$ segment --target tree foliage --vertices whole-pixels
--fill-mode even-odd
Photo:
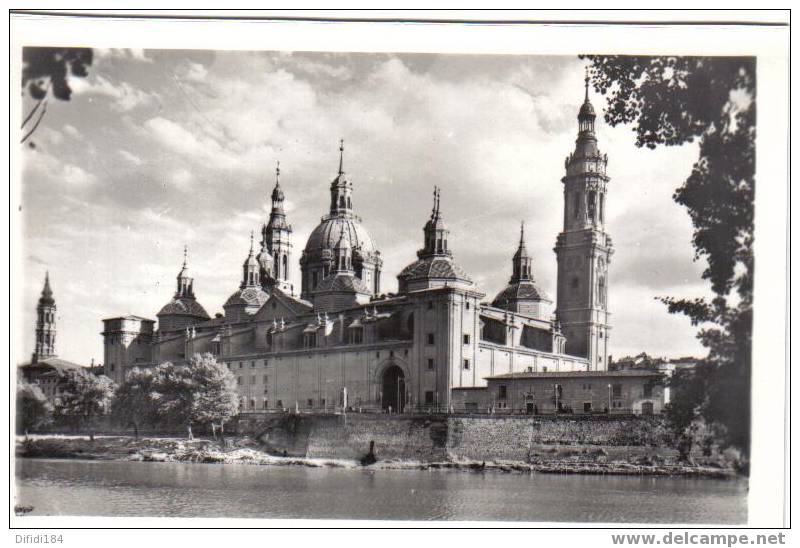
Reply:
[[[191,433],[192,426],[206,426],[212,424],[222,424],[238,414],[239,407],[235,379],[225,366],[218,363],[211,354],[195,354],[187,364],[181,365],[166,362],[150,369],[135,368],[128,373],[125,380],[117,389],[112,405],[112,415],[117,422],[125,426],[133,424],[138,434],[138,428],[143,425],[166,427],[185,427]]]
[[[55,415],[61,422],[76,427],[88,427],[93,438],[94,419],[107,411],[116,386],[108,377],[95,375],[88,371],[80,368],[66,370],[59,385],[59,394],[55,402]]]
[[[143,369],[135,368],[128,372],[124,381],[119,386],[115,392],[111,407],[113,419],[124,427],[133,425],[137,434],[140,427],[144,425],[155,425],[158,421],[158,401],[159,395],[156,390],[156,378],[152,369]]]
[[[27,432],[45,425],[52,420],[53,407],[39,386],[23,381],[19,381],[17,385],[16,404],[17,402],[16,423],[18,432]]]
[[[25,133],[21,140],[23,143],[28,140],[38,127],[45,115],[47,106],[46,99],[49,93],[57,99],[64,101],[70,101],[72,90],[69,84],[69,77],[86,77],[88,73],[88,67],[93,63],[93,49],[86,48],[24,47],[22,53],[23,66],[21,82],[23,93],[27,93],[31,98],[37,101],[25,117],[21,125]]]
[[[689,175],[673,195],[674,200],[686,208],[692,221],[695,258],[708,261],[702,277],[710,282],[713,299],[662,298],[670,313],[686,314],[694,325],[702,326],[697,336],[710,353],[698,365],[691,382],[681,376],[674,379],[676,402],[671,407],[676,424],[685,423],[684,412],[700,416],[718,432],[723,443],[740,449],[749,455],[754,220],[756,105],[756,60],[751,57],[647,57],[587,55],[593,87],[608,98],[605,119],[611,125],[632,124],[638,147],[674,146],[697,141],[699,156]],[[680,397],[676,392],[688,388],[701,400]]]

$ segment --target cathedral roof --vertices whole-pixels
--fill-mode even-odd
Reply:
[[[332,250],[338,242],[342,234],[351,248],[363,255],[369,255],[378,251],[370,234],[357,218],[347,216],[345,217],[325,217],[321,223],[313,230],[307,241],[304,254],[313,260],[319,260],[324,250]]]
[[[428,278],[462,280],[472,283],[467,273],[448,256],[430,256],[420,259],[412,263],[404,268],[397,277],[408,281]]]
[[[368,294],[372,293],[365,283],[360,279],[351,274],[339,272],[330,275],[322,280],[314,291],[315,294],[322,292],[342,292]]]
[[[228,298],[224,306],[224,307],[235,306],[255,306],[260,307],[269,300],[270,296],[269,293],[258,287],[246,287],[238,290]]]
[[[552,302],[549,296],[542,290],[541,290],[533,280],[523,280],[510,284],[499,293],[492,302],[493,306],[501,307],[506,303],[510,301],[520,300],[541,301],[545,301]]]
[[[205,309],[195,299],[186,297],[176,297],[169,302],[158,312],[157,316],[172,315],[181,315],[197,317],[205,319],[209,319],[209,316]]]

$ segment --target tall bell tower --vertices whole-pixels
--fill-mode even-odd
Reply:
[[[578,115],[579,129],[574,152],[565,159],[564,200],[563,231],[558,235],[555,249],[558,267],[556,315],[566,339],[565,353],[588,358],[590,370],[606,370],[608,366],[609,337],[608,286],[608,265],[613,252],[611,238],[605,231],[607,186],[609,179],[606,172],[607,156],[599,151],[595,131],[595,112],[588,95],[589,76],[585,80],[585,99]]]
[[[49,271],[46,274],[44,285],[37,307],[36,337],[35,348],[32,358],[33,363],[55,356],[56,318],[56,311],[57,309],[49,281]]]
[[[272,259],[273,266],[270,273],[275,283],[283,292],[293,295],[293,286],[290,281],[291,253],[292,246],[291,241],[292,228],[287,222],[284,206],[285,196],[280,184],[280,162],[276,167],[276,174],[275,185],[271,195],[272,207],[268,222],[262,228],[262,253],[267,253]]]

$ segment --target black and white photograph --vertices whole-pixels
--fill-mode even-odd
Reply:
[[[160,19],[22,12],[10,15],[10,520],[13,528],[60,526],[102,527],[107,517],[168,527],[196,517],[195,525],[262,527],[323,521],[330,527],[429,523],[548,526],[788,526],[788,465],[784,452],[788,446],[788,14],[768,13],[769,25],[634,26],[505,24],[443,22],[309,21],[296,18],[192,19],[191,13]]]

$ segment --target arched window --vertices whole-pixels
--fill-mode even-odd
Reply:
[[[282,259],[283,273],[283,277],[284,279],[288,279],[288,263],[287,256],[283,255]]]
[[[351,200],[349,196],[347,199],[347,207],[348,209],[352,209]]]
[[[340,196],[339,205],[340,208],[345,208],[346,206],[345,196]]]
[[[573,203],[574,217],[577,219],[579,216],[580,210],[580,206],[579,202],[580,196],[577,192],[573,194]]]

